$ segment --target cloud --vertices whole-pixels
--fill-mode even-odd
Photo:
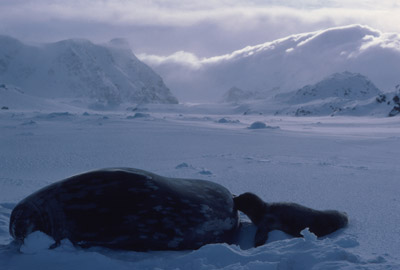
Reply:
[[[134,0],[111,0],[85,1],[71,0],[67,1],[55,0],[39,0],[33,1],[13,0],[2,0],[0,13],[2,18],[20,20],[46,21],[54,19],[91,21],[115,24],[189,26],[206,20],[223,21],[229,18],[235,18],[248,21],[262,17],[279,17],[286,16],[302,18],[302,20],[319,20],[333,11],[332,16],[336,16],[340,13],[346,16],[356,13],[364,13],[369,12],[375,14],[380,11],[390,14],[400,10],[400,5],[397,1],[383,0],[378,2],[362,0],[348,1],[339,0],[333,1],[324,1],[324,4],[318,4],[322,1],[274,1],[270,1],[206,0],[200,1],[154,0],[150,1]],[[24,15],[23,17],[17,15]]]
[[[230,53],[216,56],[199,58],[195,54],[182,51],[177,52],[168,56],[164,56],[145,54],[139,54],[138,57],[143,61],[151,66],[156,67],[163,66],[168,69],[172,67],[176,68],[178,66],[195,70],[200,69],[208,65],[219,64],[237,59],[242,59],[251,56],[260,52],[270,50],[279,53],[284,50],[287,54],[303,47],[309,47],[308,50],[312,52],[322,50],[327,47],[336,48],[344,48],[348,43],[352,51],[343,51],[341,55],[347,55],[351,58],[357,57],[370,49],[382,48],[400,52],[400,34],[394,33],[384,33],[365,25],[354,24],[341,27],[335,27],[312,32],[292,35],[284,38],[252,46],[248,46],[242,49],[234,51]]]
[[[397,0],[374,1],[370,0],[356,0],[352,1],[338,0],[321,1],[315,0],[254,0],[250,1],[238,0],[205,0],[199,1],[153,0],[146,1],[138,0],[71,0],[67,1],[57,0],[1,0],[0,5],[0,32],[22,39],[34,41],[53,41],[73,37],[81,37],[90,39],[96,42],[104,41],[119,36],[128,38],[136,53],[170,55],[180,51],[192,52],[203,58],[227,53],[251,45],[259,44],[297,33],[314,31],[326,28],[357,23],[369,25],[385,32],[400,32],[400,7]]]
[[[168,56],[149,55],[144,53],[142,54],[138,54],[137,57],[141,60],[151,65],[156,66],[163,64],[175,63],[179,63],[181,65],[189,67],[193,69],[196,69],[201,67],[202,61],[195,55],[194,54],[182,51],[179,51],[175,53]]]
[[[360,47],[360,52],[366,51],[370,48],[374,47],[378,47],[392,49],[392,50],[400,52],[400,34],[392,33],[383,33],[379,36],[369,35],[364,38],[365,43]]]

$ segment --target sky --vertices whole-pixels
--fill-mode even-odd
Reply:
[[[400,0],[351,0],[254,0],[250,1],[236,0],[203,0],[199,1],[169,0],[52,0],[0,0],[0,34],[11,36],[27,42],[41,43],[57,41],[70,38],[85,38],[97,43],[102,43],[117,37],[126,38],[130,43],[134,54],[158,55],[165,56],[184,51],[200,57],[209,57],[229,53],[236,50],[295,34],[351,24],[363,24],[385,32],[400,32]]]

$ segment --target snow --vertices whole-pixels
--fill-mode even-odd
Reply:
[[[251,269],[400,269],[399,248],[400,202],[398,198],[400,168],[397,163],[400,146],[400,124],[397,117],[343,116],[329,117],[303,117],[257,114],[243,114],[236,105],[222,104],[210,104],[142,105],[133,112],[131,107],[99,112],[65,100],[53,99],[51,104],[60,106],[58,111],[55,107],[28,110],[25,106],[0,111],[0,269]],[[224,185],[234,194],[252,191],[268,202],[290,201],[318,209],[333,209],[348,212],[349,226],[319,240],[307,231],[303,231],[304,238],[292,238],[279,231],[271,231],[267,245],[256,248],[250,246],[256,230],[243,213],[240,219],[244,222],[237,245],[219,244],[207,245],[195,251],[132,252],[110,250],[101,248],[79,249],[65,239],[58,248],[48,249],[53,243],[52,239],[40,232],[32,233],[21,247],[14,245],[8,232],[9,216],[16,203],[39,188],[69,176],[89,170],[113,166],[118,167],[133,167],[172,177],[206,179]],[[275,128],[247,129],[251,124],[258,121]],[[144,112],[151,117],[131,117],[140,112]],[[233,120],[219,122],[220,118]]]
[[[236,106],[237,112],[245,114],[263,114],[309,116],[331,116],[340,115],[363,116],[396,116],[400,110],[399,98],[400,94],[400,86],[396,86],[391,92],[383,92],[374,85],[368,78],[361,74],[346,71],[330,75],[314,85],[307,85],[297,90],[279,94],[271,97],[264,96],[257,92],[247,92],[237,88],[231,88],[225,95],[226,104],[220,106]],[[68,111],[77,106],[85,109],[102,110],[113,109],[100,104],[93,104],[92,99],[63,99],[62,104],[49,98],[40,98],[27,94],[21,89],[12,85],[0,84],[0,109],[37,110],[62,109]],[[128,103],[119,103],[120,108],[125,108],[133,113],[127,116],[127,119],[141,118],[152,119],[152,115],[139,105],[133,106]],[[237,119],[220,118],[217,122],[238,123]]]
[[[356,241],[350,237],[339,241],[317,240],[311,233],[304,231],[304,239],[295,239],[279,241],[269,244],[270,247],[263,246],[256,252],[252,250],[245,251],[236,246],[229,246],[225,244],[205,246],[194,252],[151,252],[143,255],[136,253],[118,252],[99,250],[75,251],[69,242],[64,242],[60,247],[50,251],[37,246],[34,253],[24,257],[22,261],[16,262],[16,266],[23,266],[27,263],[37,264],[39,262],[48,263],[42,266],[52,266],[56,269],[70,269],[71,265],[79,269],[86,269],[94,266],[98,269],[134,269],[138,268],[143,269],[351,269],[352,265],[369,266],[373,269],[379,269],[379,267],[392,267],[383,257],[378,256],[364,259],[348,251],[349,247],[357,245]],[[41,235],[45,243],[47,239],[46,235]],[[220,256],[210,256],[210,254],[217,254]],[[19,269],[11,267],[10,269]]]
[[[368,78],[360,74],[345,72],[334,74],[313,85],[308,85],[296,91],[282,94],[276,96],[276,100],[282,100],[287,103],[295,105],[280,111],[279,113],[293,113],[297,116],[308,115],[335,115],[339,114],[356,115],[368,114],[373,115],[388,116],[393,104],[380,102],[377,99],[381,96],[385,96]]]
[[[296,91],[296,92],[289,102],[294,103],[303,103],[318,99],[322,99],[332,97],[350,100],[361,100],[375,97],[382,92],[370,81],[364,75],[347,72],[342,73],[336,73],[326,78],[314,85],[308,85]]]
[[[50,98],[91,98],[93,107],[101,108],[114,107],[123,102],[140,103],[178,103],[177,99],[173,96],[160,77],[149,67],[136,58],[127,42],[121,39],[115,39],[106,44],[95,44],[83,39],[73,39],[65,40],[54,43],[42,44],[38,46],[30,46],[10,37],[0,35],[0,83],[18,87],[29,95]]]
[[[186,57],[183,61],[176,57],[167,57],[163,58],[141,54],[140,59],[148,64],[163,77],[166,83],[174,92],[181,101],[194,101],[210,102],[222,97],[225,92],[233,87],[240,89],[246,93],[261,93],[265,96],[273,96],[281,92],[293,91],[310,84],[314,84],[332,74],[347,71],[354,73],[359,73],[369,78],[383,92],[390,91],[400,82],[398,72],[400,68],[400,35],[396,33],[384,33],[364,25],[348,25],[307,33],[298,34],[254,46],[250,46],[224,55],[201,59],[194,57]]]
[[[400,94],[400,87],[398,84],[391,92],[384,92],[379,89],[365,76],[361,74],[346,71],[333,74],[314,84],[305,86],[296,90],[278,94],[272,97],[259,98],[256,100],[250,100],[246,98],[236,100],[233,104],[237,106],[237,111],[247,115],[252,114],[286,115],[301,116],[335,116],[339,115],[360,116],[374,116],[383,117],[394,116],[398,114],[400,110],[399,98]]]
[[[20,248],[20,252],[24,254],[36,254],[40,252],[48,250],[55,242],[51,237],[39,231],[37,231],[32,233],[25,239],[23,244]]]

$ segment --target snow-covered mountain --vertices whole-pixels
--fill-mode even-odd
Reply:
[[[369,115],[392,116],[397,115],[400,111],[399,99],[398,95],[399,91],[399,86],[392,92],[383,93],[366,77],[360,74],[346,72],[341,73],[336,73],[313,85],[308,85],[296,91],[278,95],[276,96],[276,100],[280,100],[292,106],[277,112],[280,113],[292,114],[297,116],[308,115]]]
[[[382,94],[377,97],[376,100],[379,104],[385,104],[389,105],[391,109],[388,115],[390,117],[392,117],[400,114],[400,84],[395,86],[395,91],[386,94]]]
[[[0,36],[0,83],[15,85],[21,88],[28,94],[35,96],[51,98],[59,98],[72,97],[89,98],[102,105],[109,106],[117,105],[123,102],[138,103],[177,103],[177,99],[173,96],[160,77],[149,67],[136,58],[125,41],[120,39],[115,39],[104,45],[94,44],[87,40],[73,39],[36,46],[26,45],[15,39],[5,36]]]
[[[358,25],[332,28],[314,32],[294,35],[255,46],[249,46],[243,49],[225,55],[201,59],[187,53],[178,53],[171,57],[158,57],[147,55],[140,55],[139,57],[154,68],[174,90],[180,99],[187,99],[212,100],[223,95],[226,90],[234,86],[245,91],[255,92],[253,91],[263,92],[271,96],[301,88],[305,85],[314,84],[334,73],[346,71],[365,75],[380,89],[385,92],[391,90],[399,82],[400,60],[400,35],[395,33],[384,33],[366,26]]]
[[[308,85],[296,91],[278,95],[278,99],[288,97],[287,102],[289,103],[296,104],[305,103],[317,100],[322,100],[330,98],[336,98],[342,100],[347,100],[351,101],[358,100],[364,100],[381,94],[381,91],[366,77],[360,74],[346,71],[341,73],[336,73],[313,85]]]
[[[382,93],[374,84],[363,75],[347,72],[334,74],[313,85],[307,85],[298,90],[282,94],[276,95],[276,100],[291,105],[277,113],[293,114],[297,116],[308,115],[331,115],[350,111],[354,111],[357,106],[359,106],[360,102],[364,105],[373,102],[376,97]]]
[[[272,98],[262,100],[253,104],[245,101],[239,108],[244,108],[245,112],[274,114],[279,115],[310,116],[344,115],[361,116],[373,115],[378,116],[394,116],[400,113],[400,84],[391,92],[383,92],[374,85],[367,77],[357,73],[347,72],[335,73],[312,85],[307,85],[297,90],[277,95]]]

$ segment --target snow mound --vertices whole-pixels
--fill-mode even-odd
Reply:
[[[317,236],[311,232],[310,233],[309,228],[306,228],[299,233],[304,237],[305,241],[315,241],[317,240]]]
[[[149,118],[152,116],[150,115],[151,114],[138,112],[136,113],[132,116],[127,116],[127,119],[132,119],[145,118]]]
[[[193,168],[192,166],[185,162],[183,162],[179,164],[174,168],[177,169],[192,168]]]
[[[226,119],[228,118],[222,117],[224,118],[220,118],[217,122],[217,123],[224,124],[235,124],[240,123],[240,120],[235,119],[237,120]]]
[[[279,129],[279,127],[277,126],[269,126],[264,123],[265,122],[258,121],[256,121],[252,123],[248,128],[249,129]]]
[[[0,82],[19,86],[27,93],[31,95],[50,98],[89,98],[95,101],[95,104],[102,104],[106,106],[116,106],[123,102],[138,103],[178,103],[177,99],[173,96],[160,77],[149,67],[136,58],[131,51],[127,42],[120,39],[115,39],[104,45],[94,44],[87,40],[73,39],[37,46],[28,46],[10,37],[0,36]]]
[[[21,246],[20,251],[25,254],[35,254],[49,249],[51,245],[55,243],[54,239],[42,232],[38,231],[36,231],[27,236],[24,240],[24,244]]]
[[[189,170],[195,172],[197,173],[195,174],[199,174],[203,176],[207,176],[209,177],[214,176],[213,172],[212,171],[207,169],[208,168],[200,167],[196,167],[191,164],[184,162],[181,163],[175,166],[175,169],[180,170]]]
[[[247,128],[250,129],[263,129],[267,128],[267,126],[264,122],[258,121],[254,122]]]

